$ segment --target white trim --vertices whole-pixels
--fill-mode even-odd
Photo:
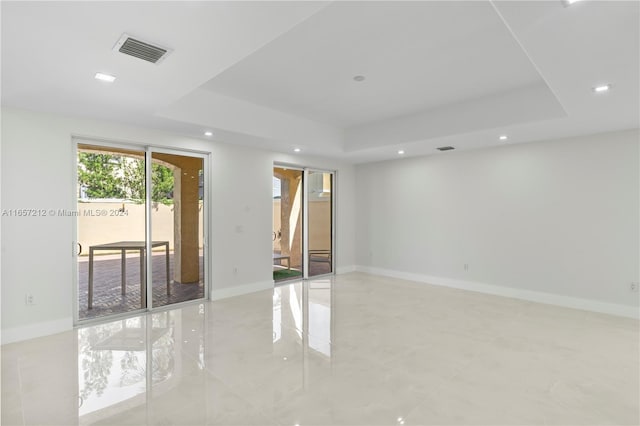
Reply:
[[[309,215],[309,196],[308,192],[310,171],[308,167],[303,170],[302,189],[302,234],[303,232],[302,241],[302,261],[303,279],[309,279],[309,267],[310,263],[309,258]],[[292,232],[290,228],[288,232]],[[295,234],[295,228],[294,230],[294,236]]]
[[[270,281],[266,281],[241,285],[232,287],[228,287],[219,289],[213,289],[211,295],[211,300],[215,301],[228,298],[252,293],[265,290],[274,289],[274,283],[271,279]]]
[[[361,272],[435,285],[518,299],[558,306],[595,312],[636,319],[640,319],[640,307],[623,305],[544,292],[506,287],[491,284],[418,274],[372,267],[357,265],[354,270]]]
[[[151,147],[147,146],[145,150],[144,160],[145,180],[145,250],[144,255],[147,259],[140,259],[144,261],[145,265],[144,289],[146,294],[145,297],[145,304],[144,308],[148,311],[153,310],[153,272],[152,231],[152,162],[153,164],[152,155],[153,152]]]
[[[211,257],[212,250],[210,250],[209,244],[212,239],[210,234],[212,229],[210,222],[210,205],[212,198],[212,191],[210,181],[212,161],[212,156],[209,152],[203,160],[203,164],[204,168],[203,173],[203,182],[204,186],[203,191],[203,249],[204,275],[204,299],[209,301],[209,296],[211,289],[211,285],[212,281],[211,276],[211,265],[213,264],[213,260]]]
[[[110,138],[105,138],[88,135],[83,135],[74,133],[70,136],[78,143],[81,143],[89,145],[111,147],[143,152],[148,148],[162,150],[166,149],[170,150],[172,149],[190,154],[205,155],[211,154],[212,151],[208,150],[204,151],[204,150],[191,149],[173,145],[155,145],[151,143],[138,140],[122,140],[109,137]]]
[[[291,170],[304,171],[304,167],[297,165],[293,163],[284,163],[275,161],[273,164],[273,168],[282,168]]]
[[[71,257],[73,275],[72,278],[72,317],[73,324],[79,324],[79,280],[78,252],[76,248]],[[78,200],[79,196],[78,191],[78,141],[73,137],[71,138],[72,150],[72,157],[73,167],[71,167],[72,178],[71,185],[71,192],[72,196],[70,205],[74,210],[78,208]],[[72,216],[72,246],[78,247],[79,241],[78,224],[78,220],[77,216]]]
[[[335,275],[337,268],[337,263],[336,259],[338,258],[337,245],[337,226],[336,222],[337,216],[337,206],[338,192],[337,188],[338,174],[338,170],[331,171],[331,270]]]
[[[357,267],[354,265],[348,265],[350,266],[338,267],[336,270],[336,274],[344,274],[348,273],[355,272]]]
[[[69,317],[67,318],[30,324],[2,330],[2,345],[10,343],[17,342],[50,335],[73,330],[73,317]]]

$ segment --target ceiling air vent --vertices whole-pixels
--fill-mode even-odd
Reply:
[[[169,52],[169,49],[153,45],[147,42],[136,39],[126,34],[125,33],[115,45],[113,50],[116,50],[124,54],[138,58],[152,63],[157,64],[164,60]]]
[[[454,150],[455,148],[451,146],[445,146],[441,147],[436,148],[441,151],[445,151]]]

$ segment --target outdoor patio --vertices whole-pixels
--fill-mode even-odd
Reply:
[[[129,252],[126,258],[126,295],[121,295],[121,260],[120,255],[114,255],[96,256],[94,262],[94,286],[93,305],[92,309],[88,309],[88,257],[80,257],[78,263],[79,273],[79,319],[83,320],[101,317],[108,315],[130,312],[141,308],[140,301],[140,283],[139,279],[140,257],[134,252]],[[153,306],[157,307],[204,297],[204,288],[202,282],[195,284],[186,284],[176,283],[171,280],[171,294],[167,295],[166,289],[165,256],[164,252],[155,252],[152,257],[153,275]],[[330,265],[322,262],[310,262],[310,276],[330,273]],[[170,253],[170,277],[173,277],[173,253]],[[203,259],[200,255],[200,277],[204,276],[203,269]],[[299,277],[293,277],[289,279],[299,279]]]
[[[107,315],[130,312],[141,308],[140,289],[140,256],[130,251],[127,255],[126,266],[126,295],[121,295],[121,255],[96,256],[94,262],[94,281],[93,308],[88,310],[88,258],[84,257],[79,258],[79,320],[101,317]],[[166,285],[165,253],[152,254],[153,280],[153,306],[156,307],[205,297],[203,283],[186,284],[176,283],[171,279],[171,294],[167,296]],[[173,278],[173,253],[170,253],[170,278]],[[200,255],[200,277],[204,277],[203,268],[203,257]]]
[[[293,265],[290,270],[291,272],[284,266],[273,264],[274,276],[274,280],[278,283],[286,281],[297,280],[301,279],[301,269],[300,265]],[[326,262],[314,262],[309,263],[309,275],[310,277],[327,274],[331,273],[331,265]]]

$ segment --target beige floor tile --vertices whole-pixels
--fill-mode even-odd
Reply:
[[[172,310],[89,326],[71,332],[2,346],[2,424],[199,425],[554,425],[639,424],[640,323],[634,320],[364,274],[354,273],[302,283],[290,283],[274,289],[214,302],[197,303]]]

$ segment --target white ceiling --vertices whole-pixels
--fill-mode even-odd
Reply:
[[[298,2],[2,2],[2,105],[6,106],[101,118],[156,127],[201,138],[204,130],[214,130],[216,140],[288,152],[299,146],[304,153],[338,157],[355,162],[395,158],[400,147],[410,155],[436,154],[435,148],[445,144],[467,149],[500,144],[499,134],[508,134],[512,143],[639,127],[640,6],[637,1],[583,1],[566,8],[560,0],[546,1]],[[112,51],[112,47],[124,32],[174,49],[165,61],[156,66]],[[92,79],[97,71],[115,74],[118,80],[110,85]],[[611,94],[595,95],[591,89],[595,84],[613,83]],[[353,81],[354,75],[365,75],[364,82]]]
[[[350,127],[450,104],[524,86],[541,81],[541,77],[488,2],[411,2],[391,5],[385,1],[363,4],[358,3],[334,4],[322,10],[286,34],[216,76],[203,86],[207,90],[343,127]],[[356,75],[363,75],[367,79],[359,84],[352,79]]]
[[[88,1],[46,1],[42,2],[20,1],[2,1],[2,105],[121,120],[152,122],[156,110],[171,104],[222,71],[287,31],[325,5],[319,2],[240,2]],[[158,66],[111,50],[123,33],[173,49],[172,53]],[[109,85],[93,80],[97,71],[117,76],[116,83]]]

